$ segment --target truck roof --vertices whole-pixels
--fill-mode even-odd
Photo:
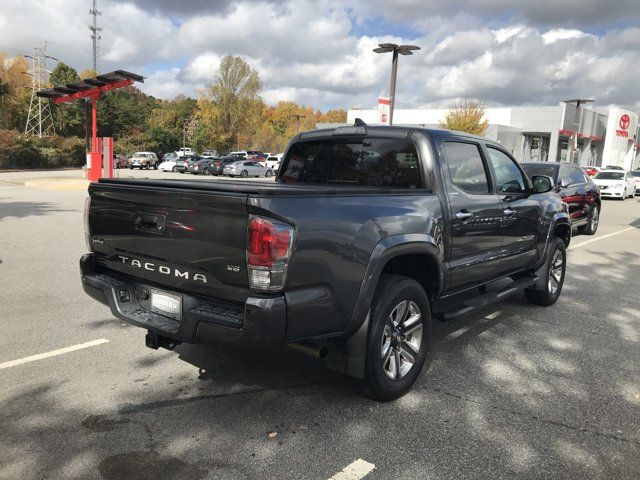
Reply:
[[[500,144],[494,140],[465,132],[451,130],[412,126],[385,126],[360,124],[356,124],[331,128],[306,131],[298,134],[293,140],[298,141],[327,138],[332,138],[343,135],[348,136],[371,135],[380,134],[384,136],[395,137],[404,137],[413,132],[418,132],[431,136],[435,135],[442,136],[447,136],[464,137],[479,140],[500,146]]]

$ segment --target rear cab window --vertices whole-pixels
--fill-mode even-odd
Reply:
[[[424,187],[419,159],[416,148],[410,140],[403,138],[361,137],[347,138],[302,141],[292,145],[283,161],[279,180],[289,183],[333,184],[359,186],[402,188],[417,189]]]

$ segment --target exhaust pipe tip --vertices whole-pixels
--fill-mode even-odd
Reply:
[[[328,354],[328,348],[325,346],[315,344],[307,342],[296,342],[287,344],[287,346],[302,353],[306,354],[314,358],[323,360],[327,358]]]

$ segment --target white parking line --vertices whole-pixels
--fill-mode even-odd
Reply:
[[[366,461],[361,459],[356,460],[347,466],[341,471],[334,475],[328,480],[358,480],[368,475],[371,471],[375,469],[375,465]]]
[[[636,227],[627,227],[627,228],[608,234],[589,240],[581,243],[570,246],[567,250],[572,250],[589,244],[597,241],[617,235],[624,233],[628,231],[636,229]]]
[[[2,363],[0,363],[0,370],[21,365],[35,361],[83,349],[110,342],[106,339],[100,339],[64,348],[52,351],[26,357]]]

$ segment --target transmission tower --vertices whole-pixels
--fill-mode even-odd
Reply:
[[[101,39],[101,35],[102,27],[99,27],[98,22],[98,16],[101,16],[101,13],[98,9],[97,4],[97,0],[93,0],[93,7],[88,11],[93,18],[93,23],[89,27],[91,33],[91,37],[93,45],[93,70],[98,74],[98,58],[99,42]]]
[[[31,60],[31,68],[29,74],[32,79],[32,90],[29,109],[28,116],[25,128],[25,134],[32,134],[40,136],[55,134],[55,132],[49,100],[37,96],[36,93],[44,88],[48,82],[50,71],[48,71],[46,64],[48,58],[57,61],[57,59],[46,54],[47,43],[43,42],[41,46],[34,47],[34,51],[33,55],[23,55]]]

